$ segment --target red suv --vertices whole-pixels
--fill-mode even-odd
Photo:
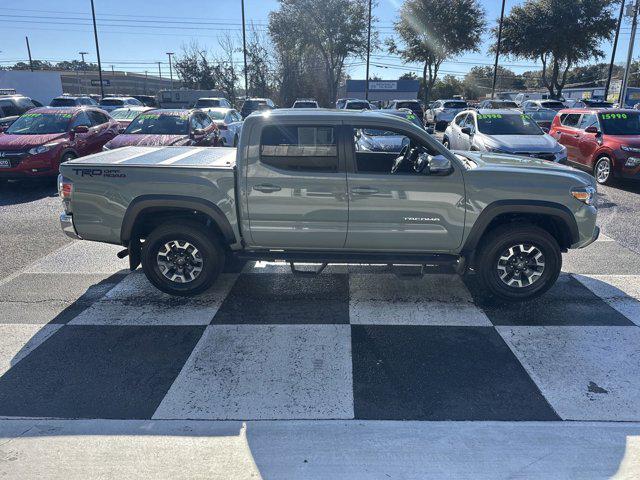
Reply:
[[[105,112],[97,108],[85,107],[59,108],[44,107],[30,110],[15,120],[5,132],[0,134],[0,179],[57,176],[60,163],[72,159],[101,151],[104,144],[113,138],[118,134],[118,124]]]
[[[608,184],[615,178],[627,178],[640,180],[640,111],[625,109],[566,109],[561,111],[554,117],[549,134],[567,148],[567,161],[571,166],[591,171],[599,184]]]

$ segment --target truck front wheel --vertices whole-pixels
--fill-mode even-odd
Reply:
[[[143,270],[149,281],[160,290],[171,295],[184,296],[192,296],[203,292],[211,286],[224,268],[225,258],[224,249],[215,234],[200,224],[193,222],[173,222],[163,224],[154,229],[143,244],[141,257]]]
[[[541,295],[554,285],[561,271],[562,259],[561,252],[556,239],[545,230],[534,225],[522,224],[500,226],[489,233],[482,243],[477,258],[477,271],[482,288],[491,295],[505,301],[519,301],[531,299]]]

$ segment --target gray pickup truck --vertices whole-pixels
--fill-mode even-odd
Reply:
[[[62,229],[71,237],[125,246],[120,256],[128,255],[133,270],[141,263],[148,280],[162,291],[176,295],[195,295],[209,288],[228,263],[238,260],[286,260],[296,272],[295,263],[369,263],[422,265],[425,272],[432,270],[471,273],[488,293],[506,300],[521,300],[540,295],[553,285],[561,271],[562,252],[587,246],[597,238],[595,198],[597,189],[592,177],[575,169],[534,158],[476,152],[451,153],[424,130],[403,118],[382,113],[326,110],[274,110],[247,117],[238,149],[182,147],[130,147],[104,152],[60,165],[59,189],[65,209],[61,217]],[[404,141],[374,150],[358,139],[362,136],[404,136]]]

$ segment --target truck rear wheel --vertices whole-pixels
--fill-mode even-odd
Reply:
[[[478,279],[483,289],[492,296],[508,301],[519,301],[531,299],[540,296],[553,286],[561,272],[562,260],[561,251],[555,238],[542,228],[527,224],[512,225],[500,226],[489,233],[482,243],[477,258]]]
[[[160,290],[171,295],[184,296],[192,296],[204,292],[212,285],[224,268],[225,260],[224,249],[215,234],[200,224],[193,222],[175,222],[163,224],[154,229],[143,244],[141,257],[143,270],[149,281]]]

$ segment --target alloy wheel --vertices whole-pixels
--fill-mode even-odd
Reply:
[[[203,269],[204,263],[203,258],[199,250],[190,242],[177,240],[171,240],[163,245],[159,250],[156,259],[158,267],[163,276],[172,282],[181,283],[188,283],[193,281],[199,276]]]
[[[530,286],[540,279],[545,269],[545,259],[543,254],[539,248],[530,244],[519,243],[505,249],[500,256],[497,263],[497,270],[500,280],[505,284],[510,287],[522,288]]]
[[[603,158],[598,161],[596,165],[595,172],[596,180],[600,183],[606,183],[609,178],[611,171],[611,167],[610,162],[607,158]]]

